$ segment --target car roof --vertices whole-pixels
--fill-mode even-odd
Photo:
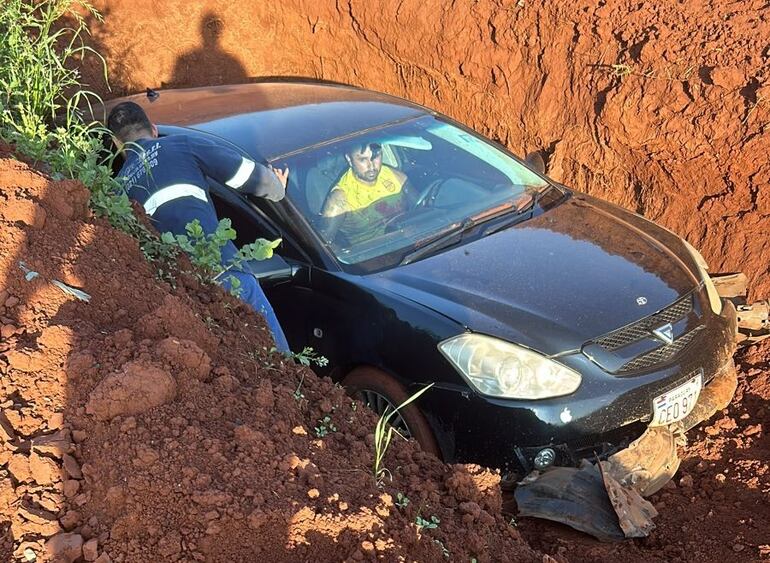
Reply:
[[[154,90],[157,95],[140,94],[110,101],[106,105],[107,111],[119,102],[131,100],[143,107],[152,121],[157,124],[191,128],[221,136],[252,154],[271,160],[296,152],[308,147],[352,135],[358,132],[432,113],[425,108],[394,96],[345,85],[312,81],[273,81],[247,84],[185,89]]]

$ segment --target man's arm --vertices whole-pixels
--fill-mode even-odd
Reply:
[[[230,147],[205,138],[191,135],[188,139],[191,151],[204,174],[225,185],[240,192],[266,198],[272,201],[278,201],[284,197],[285,193],[288,169],[281,173],[241,155],[238,151]]]
[[[345,214],[351,209],[344,191],[336,187],[332,189],[326,200],[321,211],[322,220],[320,226],[321,231],[328,242],[333,241],[345,218]]]

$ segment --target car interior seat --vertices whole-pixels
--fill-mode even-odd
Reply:
[[[308,171],[305,184],[305,197],[311,217],[320,215],[324,203],[328,195],[342,175],[347,169],[347,163],[343,154],[336,154],[322,159]]]

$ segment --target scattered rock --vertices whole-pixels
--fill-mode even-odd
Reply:
[[[71,499],[77,495],[80,487],[80,481],[73,479],[69,479],[64,482],[63,487],[63,493],[66,498]]]
[[[158,353],[163,356],[172,363],[177,365],[186,370],[197,379],[202,380],[207,379],[211,371],[211,358],[194,342],[170,337],[161,341],[157,347]]]
[[[14,335],[18,331],[17,327],[12,324],[3,324],[0,328],[0,338],[7,339]]]
[[[83,544],[82,548],[83,558],[87,561],[93,561],[97,560],[98,556],[98,541],[96,538],[92,538]]]
[[[70,437],[69,431],[65,430],[59,430],[52,434],[36,437],[32,439],[32,449],[36,452],[53,456],[60,459],[66,454],[70,453],[74,450]]]
[[[0,410],[0,439],[6,442],[13,442],[16,440],[17,436],[13,426],[4,413]]]
[[[46,542],[45,547],[47,556],[52,563],[72,563],[82,556],[83,539],[79,534],[69,533],[62,533],[51,538]]]
[[[122,373],[108,375],[91,393],[86,408],[86,412],[101,420],[108,420],[120,415],[133,415],[142,413],[154,407],[165,404],[173,399],[176,393],[176,382],[168,372],[152,364],[139,362],[132,362],[124,366]]]
[[[83,442],[86,438],[87,437],[87,433],[83,430],[74,430],[72,433],[72,438],[75,443],[79,444]]]
[[[31,471],[30,472],[29,460],[27,456],[22,454],[16,454],[11,457],[7,467],[9,471],[15,480],[21,483],[30,482],[34,480]]]
[[[18,513],[27,520],[36,524],[47,524],[57,521],[57,516],[50,512],[39,508],[23,505],[18,508]]]
[[[79,465],[73,456],[66,454],[62,456],[63,464],[65,470],[70,477],[74,479],[82,479],[83,475]]]
[[[59,520],[60,524],[65,530],[69,531],[73,529],[80,523],[81,515],[78,511],[70,510],[65,513]]]
[[[762,425],[760,424],[756,424],[748,427],[744,430],[743,434],[746,436],[751,436],[759,434],[762,432]]]

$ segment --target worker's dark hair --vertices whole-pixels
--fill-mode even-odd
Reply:
[[[137,104],[130,101],[119,103],[112,109],[107,120],[107,126],[117,138],[124,142],[132,141],[152,132],[152,124],[143,109]]]

